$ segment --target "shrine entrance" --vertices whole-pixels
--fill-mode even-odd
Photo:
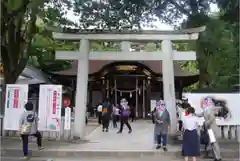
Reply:
[[[89,60],[112,61],[162,61],[162,75],[164,96],[164,100],[169,111],[171,120],[170,131],[171,135],[176,132],[177,126],[175,94],[174,69],[174,61],[189,60],[196,60],[196,54],[192,51],[175,51],[173,48],[172,41],[179,41],[194,40],[198,39],[198,33],[204,31],[206,27],[201,27],[199,28],[182,30],[178,31],[138,31],[134,32],[128,31],[102,31],[98,32],[90,31],[75,31],[75,33],[65,30],[69,33],[53,33],[53,38],[60,40],[74,40],[80,41],[80,47],[79,51],[56,51],[56,58],[62,60],[78,60],[78,68],[77,81],[75,110],[74,131],[74,137],[79,138],[84,137],[85,120],[85,116],[87,104],[88,86]],[[113,42],[120,41],[121,47],[121,51],[115,52],[91,52],[91,44],[90,42],[95,40],[102,41],[111,41]],[[153,52],[143,52],[145,51],[135,52],[131,52],[131,42],[160,42],[161,46],[160,50]],[[107,88],[109,94],[109,85]],[[151,78],[146,81],[150,82]],[[161,66],[157,67],[161,69]]]
[[[156,78],[155,73],[150,70],[149,68],[142,64],[137,62],[115,62],[108,64],[101,69],[98,73],[104,81],[103,85],[105,84],[102,89],[104,90],[102,98],[109,98],[112,103],[116,104],[120,104],[120,99],[125,98],[128,100],[129,104],[133,110],[137,118],[146,118],[148,113],[150,112],[150,101],[151,93],[149,92],[151,87],[151,81],[152,77]]]

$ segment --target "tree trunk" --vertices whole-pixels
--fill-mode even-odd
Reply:
[[[199,84],[200,88],[204,88],[208,84],[208,80],[205,79],[207,78],[206,76],[208,75],[206,67],[204,62],[201,61],[207,61],[200,58],[205,54],[203,50],[202,52],[201,42],[200,44],[202,35],[201,32],[198,41],[197,39],[196,46],[197,46],[196,51],[198,65],[199,73]],[[204,25],[209,21],[209,17],[206,15],[201,14],[199,13],[200,14],[190,15],[188,18],[188,20],[186,24],[185,24],[187,28],[191,28],[198,27]]]

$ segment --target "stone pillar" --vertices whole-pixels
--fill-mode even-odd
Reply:
[[[131,47],[131,43],[128,41],[122,41],[121,44],[121,51],[123,52],[126,51],[124,52],[129,52]]]
[[[92,94],[92,86],[89,86],[88,93],[89,91],[89,97],[88,95],[89,99],[88,101],[90,101],[88,103],[90,108],[92,109],[93,106],[92,101],[93,100],[92,97],[93,99]]]
[[[103,76],[101,82],[102,88],[101,86],[102,90],[102,103],[105,101],[106,97],[106,84],[105,79]]]
[[[136,77],[136,94],[135,98],[136,96],[135,109],[135,116],[138,117],[138,107],[139,103],[138,98],[139,93],[138,88],[138,77]]]
[[[107,79],[106,82],[106,98],[109,99],[110,97],[110,93],[109,89],[110,91],[109,79]]]
[[[78,51],[82,54],[79,54],[78,67],[77,82],[76,95],[75,110],[73,135],[74,139],[79,139],[84,137],[85,119],[87,102],[87,98],[88,78],[88,70],[89,64],[88,59],[90,47],[90,43],[89,40],[83,39],[82,38],[80,45],[80,51]]]
[[[152,78],[148,78],[146,88],[146,105],[144,113],[144,117],[147,117],[147,113],[150,112],[151,106],[150,108],[151,104],[151,80],[150,79]]]
[[[115,105],[118,103],[117,100],[117,86],[116,77],[114,77],[114,93]]]
[[[144,118],[143,110],[144,111],[143,109],[146,108],[146,81],[144,78],[143,83],[143,92],[142,90],[143,98],[143,103],[141,113],[142,118]]]
[[[170,125],[170,132],[171,134],[175,134],[177,129],[176,106],[175,94],[174,77],[174,70],[173,57],[172,44],[170,40],[163,40],[161,44],[162,46],[162,51],[164,55],[164,58],[162,62],[163,83],[164,99],[165,102],[170,115],[171,124]]]

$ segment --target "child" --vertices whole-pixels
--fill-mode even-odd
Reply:
[[[35,136],[37,139],[37,143],[39,150],[43,149],[42,144],[42,137],[40,133],[37,129],[38,118],[36,112],[33,111],[33,105],[31,102],[27,102],[25,106],[26,111],[22,114],[19,123],[20,127],[20,131],[21,135],[23,149],[24,159],[27,160],[28,158],[28,140],[29,136]]]

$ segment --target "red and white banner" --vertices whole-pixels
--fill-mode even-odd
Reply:
[[[39,125],[38,127],[40,131],[60,131],[61,116],[62,98],[62,86],[60,85],[40,85],[39,102],[39,109],[38,113],[39,117]]]
[[[19,130],[19,122],[21,115],[24,111],[25,108],[24,107],[28,100],[28,85],[14,84],[7,84],[6,91],[5,109],[4,122],[4,130]]]

